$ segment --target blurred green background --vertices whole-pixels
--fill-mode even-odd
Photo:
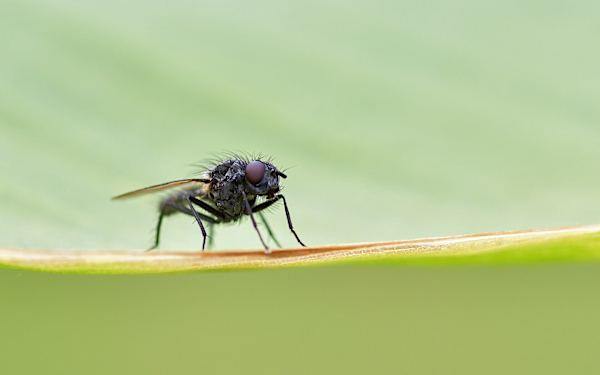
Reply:
[[[207,273],[136,277],[126,276],[54,275],[8,271],[0,273],[1,310],[0,367],[5,374],[185,374],[189,373],[274,374],[350,373],[357,374],[537,374],[593,374],[598,367],[598,349],[600,303],[597,291],[599,266],[579,265],[480,267],[333,267],[225,273]]]
[[[0,32],[3,48],[0,60],[0,161],[3,173],[1,226],[3,246],[91,249],[147,248],[156,216],[154,198],[124,203],[108,202],[109,196],[136,188],[194,174],[191,165],[225,149],[273,154],[281,167],[293,167],[285,184],[297,228],[310,244],[384,240],[468,232],[591,223],[599,218],[597,162],[600,156],[599,49],[594,47],[600,31],[597,2],[519,2],[333,2],[215,1],[211,2],[19,1],[0,2]],[[190,218],[174,218],[165,224],[165,248],[199,248],[199,234]],[[218,230],[216,247],[257,247],[259,243],[249,224]],[[293,245],[281,211],[270,216],[283,243]]]
[[[591,1],[418,1],[352,1],[55,1],[4,0],[0,4],[0,247],[67,249],[145,249],[150,243],[156,217],[154,197],[123,203],[111,203],[108,197],[134,188],[193,175],[190,165],[223,150],[261,152],[275,156],[281,167],[292,167],[285,187],[297,229],[309,244],[386,240],[457,233],[592,223],[598,222],[600,86],[599,3]],[[333,267],[318,269],[139,277],[58,276],[9,271],[0,273],[2,292],[0,366],[13,373],[26,364],[31,373],[153,373],[195,368],[242,372],[305,373],[311,369],[368,371],[419,368],[438,373],[465,367],[481,372],[575,371],[591,364],[599,303],[596,297],[598,266],[558,266],[437,268]],[[167,220],[162,244],[164,249],[198,249],[201,239],[189,217]],[[216,247],[255,248],[259,244],[249,224],[218,229]],[[281,209],[270,216],[282,243],[293,245]]]

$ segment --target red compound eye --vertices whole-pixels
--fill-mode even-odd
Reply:
[[[245,176],[247,180],[251,183],[255,185],[262,181],[264,177],[266,168],[265,169],[265,164],[260,161],[255,161],[249,162],[246,167],[245,172]]]

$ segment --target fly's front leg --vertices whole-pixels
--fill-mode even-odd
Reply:
[[[250,216],[253,226],[258,235],[261,242],[265,250],[265,254],[270,254],[271,251],[265,242],[260,232],[256,221],[254,217],[252,209],[248,201],[246,194],[242,189],[241,193],[243,197],[245,208],[246,214]]]
[[[286,199],[283,195],[279,194],[274,197],[274,199],[264,202],[254,207],[253,212],[259,212],[271,206],[279,200],[283,200],[285,212],[289,229],[293,234],[298,242],[301,246],[306,247],[306,245],[301,241],[294,228],[292,222],[291,217],[287,203]]]
[[[281,198],[275,197],[274,199],[268,200],[264,202],[253,207],[252,210],[253,213],[257,213],[261,219],[270,237],[280,249],[282,246],[277,239],[274,234],[271,228],[262,212],[262,211],[271,206],[275,203]]]
[[[289,229],[293,234],[295,237],[297,241],[301,246],[306,247],[306,245],[302,242],[294,229],[292,222],[291,217],[287,203],[285,197],[282,195],[277,195],[282,199],[284,203],[284,207],[288,224]]]

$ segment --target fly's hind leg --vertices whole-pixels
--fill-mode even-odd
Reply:
[[[164,217],[166,214],[164,208],[161,207],[161,209],[157,223],[155,231],[155,238],[154,245],[148,249],[147,250],[147,251],[151,251],[156,249],[159,246],[160,240],[161,229]]]

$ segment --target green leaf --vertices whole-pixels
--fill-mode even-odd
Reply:
[[[289,250],[277,250],[267,255],[263,251],[245,252],[184,253],[178,252],[151,253],[145,252],[55,252],[0,250],[0,266],[55,272],[128,274],[274,268],[339,264],[444,264],[519,263],[561,261],[591,261],[600,259],[600,225],[550,230],[491,233],[428,239],[347,245]],[[586,232],[595,234],[585,236]]]

